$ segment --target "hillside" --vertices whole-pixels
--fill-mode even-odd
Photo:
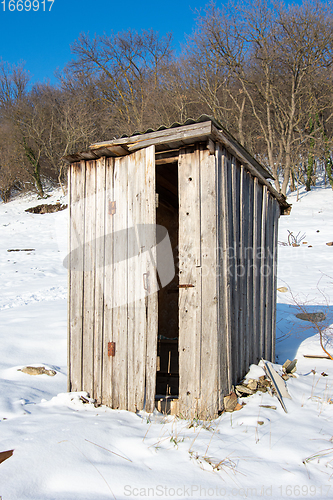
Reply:
[[[276,369],[279,373],[285,360],[297,358],[296,374],[285,383],[292,399],[285,399],[287,414],[282,408],[277,398],[259,391],[249,397],[238,399],[245,406],[237,412],[225,413],[212,422],[188,421],[158,414],[136,414],[94,406],[85,393],[66,393],[67,321],[67,272],[62,263],[67,247],[67,210],[48,214],[32,214],[24,211],[38,202],[30,195],[0,205],[0,271],[2,286],[0,298],[0,451],[14,450],[13,456],[0,463],[0,496],[4,500],[91,500],[137,498],[191,498],[197,500],[211,498],[333,498],[333,360],[303,357],[303,355],[323,355],[316,324],[297,318],[296,314],[322,312],[326,319],[316,322],[323,334],[326,349],[333,353],[333,265],[333,247],[325,244],[333,241],[333,191],[319,186],[308,193],[302,190],[298,203],[294,194],[287,199],[293,206],[291,215],[280,218],[279,244]],[[262,367],[252,365],[246,380],[258,378],[264,373]],[[25,366],[44,367],[45,374],[33,375],[21,371]],[[300,246],[287,246],[289,231],[300,241]],[[65,202],[58,191],[48,199],[48,203]]]

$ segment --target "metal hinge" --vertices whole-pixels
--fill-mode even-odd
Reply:
[[[148,294],[150,293],[149,278],[149,272],[145,272],[147,273],[143,273],[143,286],[144,290],[148,292]]]
[[[115,342],[108,342],[108,356],[110,357],[114,357],[115,355]]]
[[[116,212],[116,201],[109,201],[109,207],[108,212],[110,215],[114,215]]]

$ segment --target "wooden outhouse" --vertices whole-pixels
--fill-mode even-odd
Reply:
[[[65,157],[69,162],[69,209],[70,213],[69,252],[66,263],[69,269],[68,348],[68,391],[88,391],[97,402],[115,408],[133,411],[145,409],[149,412],[162,405],[185,417],[214,418],[223,407],[223,398],[244,375],[252,363],[257,363],[260,358],[274,359],[276,291],[277,230],[279,216],[290,208],[283,196],[277,193],[269,182],[270,175],[215,119],[205,116],[195,121],[91,145],[90,150]]]

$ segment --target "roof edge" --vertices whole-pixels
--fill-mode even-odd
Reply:
[[[146,132],[142,133],[137,132],[130,136],[124,136],[120,138],[91,144],[88,150],[80,153],[64,156],[64,159],[70,163],[77,162],[83,160],[95,160],[104,156],[109,157],[118,157],[125,156],[140,149],[153,145],[162,147],[167,145],[172,149],[177,149],[201,141],[212,139],[221,143],[255,176],[264,184],[280,204],[282,213],[287,213],[291,206],[287,203],[286,199],[282,194],[277,192],[267,179],[275,179],[269,169],[261,165],[214,117],[207,115],[201,115],[197,120],[189,119],[183,124],[175,123],[169,127],[162,126],[157,130],[148,129]]]

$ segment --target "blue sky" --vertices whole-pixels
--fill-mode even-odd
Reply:
[[[51,1],[45,0],[45,12],[43,2],[39,2],[39,11],[9,11],[9,0],[0,0],[0,58],[12,64],[25,61],[25,68],[30,72],[31,80],[44,82],[48,80],[55,84],[54,72],[57,68],[62,69],[71,58],[70,45],[82,32],[89,32],[91,35],[122,31],[130,28],[135,30],[148,29],[152,28],[162,34],[172,31],[174,38],[174,44],[177,49],[180,43],[185,41],[184,33],[190,34],[195,24],[196,9],[203,9],[208,2],[197,0],[167,0],[163,2],[147,0],[140,2],[132,0],[55,0],[50,11]],[[11,0],[11,7],[16,6],[20,7],[17,0]],[[37,0],[34,6],[38,7]],[[25,7],[30,7],[28,2]]]

